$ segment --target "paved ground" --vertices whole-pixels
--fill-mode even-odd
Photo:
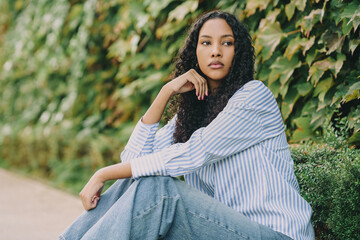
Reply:
[[[52,188],[43,183],[30,179],[22,177],[10,172],[0,169],[0,240],[46,240],[57,239],[57,236],[80,215],[83,210],[79,198]]]

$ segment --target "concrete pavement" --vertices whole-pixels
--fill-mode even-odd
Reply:
[[[68,226],[82,213],[83,209],[79,198],[51,187],[43,183],[17,175],[6,170],[0,169],[0,240],[46,240],[57,239],[58,235],[64,231],[67,226]]]

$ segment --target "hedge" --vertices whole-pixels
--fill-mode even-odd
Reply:
[[[329,127],[322,140],[322,144],[309,143],[291,147],[292,154],[295,164],[295,170],[301,189],[301,195],[309,202],[313,209],[312,221],[316,231],[317,239],[343,239],[352,240],[360,239],[360,150],[346,144],[346,138]]]

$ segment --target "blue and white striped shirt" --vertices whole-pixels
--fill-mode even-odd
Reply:
[[[270,90],[260,81],[254,80],[247,83],[233,95],[226,106],[210,124],[195,131],[187,142],[174,144],[172,135],[174,131],[176,116],[165,126],[157,131],[159,123],[147,125],[140,120],[136,126],[121,156],[123,162],[130,161],[134,179],[143,176],[162,175],[177,176],[184,175],[186,182],[194,187],[236,210],[256,222],[269,227],[274,230],[285,234],[294,239],[314,239],[314,232],[310,221],[312,210],[310,206],[299,194],[299,188],[293,169],[293,163],[284,131],[283,121],[275,99]]]

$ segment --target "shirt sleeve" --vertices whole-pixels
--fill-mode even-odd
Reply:
[[[140,157],[153,152],[154,150],[168,146],[172,143],[172,134],[174,130],[175,121],[176,117],[172,118],[168,123],[158,131],[159,123],[149,124],[144,124],[141,118],[137,123],[131,135],[127,144],[122,152],[120,156],[122,162],[128,162],[130,159]]]
[[[235,93],[226,106],[210,124],[206,127],[201,128],[195,131],[187,142],[174,144],[166,147],[158,151],[137,158],[131,159],[131,165],[133,178],[138,178],[142,176],[163,175],[177,176],[187,174],[197,170],[205,165],[210,164],[225,158],[250,147],[268,138],[278,135],[284,131],[284,127],[278,107],[274,97],[268,88],[259,81],[252,81]]]

